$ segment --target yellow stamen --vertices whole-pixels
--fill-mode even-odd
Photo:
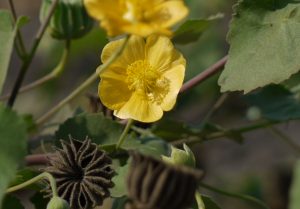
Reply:
[[[127,68],[127,79],[126,81],[130,90],[140,93],[143,97],[149,101],[154,102],[158,104],[161,104],[166,95],[169,91],[170,87],[170,82],[167,78],[163,77],[161,72],[151,66],[147,60],[138,60],[131,64]]]

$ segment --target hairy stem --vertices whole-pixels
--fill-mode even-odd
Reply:
[[[199,182],[200,187],[204,188],[211,191],[224,195],[230,197],[240,199],[246,201],[250,203],[252,203],[260,207],[260,208],[269,209],[269,208],[266,204],[261,201],[260,200],[248,195],[239,194],[226,191],[216,188],[201,182],[200,184]]]
[[[95,73],[94,73],[76,89],[64,99],[51,109],[45,114],[37,120],[37,124],[40,125],[44,123],[64,106],[68,103],[92,84],[99,77],[99,73],[100,73],[109,67],[122,53],[129,39],[129,36],[127,36],[122,46],[110,57],[108,61],[103,64],[99,67],[98,68]]]
[[[29,67],[32,61],[40,42],[47,27],[49,23],[51,17],[54,12],[56,6],[58,2],[58,0],[54,0],[52,3],[51,7],[44,22],[42,24],[37,33],[36,37],[35,37],[33,45],[30,51],[28,56],[26,56],[26,59],[24,59],[16,81],[13,88],[12,92],[8,101],[8,106],[11,107],[13,106],[17,96],[19,92],[19,90],[22,84]]]
[[[131,127],[133,123],[133,120],[131,119],[130,118],[127,122],[126,126],[121,135],[116,146],[116,149],[117,151],[120,147],[121,149],[121,147],[124,142]]]
[[[19,94],[24,93],[38,87],[43,84],[59,76],[64,70],[69,56],[70,48],[70,41],[67,40],[65,46],[63,53],[59,62],[55,68],[48,74],[37,80],[21,88],[20,87]],[[1,97],[0,96],[0,100],[5,100],[9,98],[11,96],[8,94]]]
[[[15,186],[8,188],[6,192],[9,193],[17,191],[26,187],[34,183],[43,179],[47,179],[49,180],[52,191],[52,193],[53,197],[54,197],[58,196],[56,182],[55,178],[49,173],[45,172],[27,181]]]
[[[200,83],[214,75],[224,68],[225,65],[228,59],[228,55],[227,55],[221,59],[214,64],[191,79],[185,83],[184,84],[180,90],[180,93],[186,92],[187,91],[200,84]]]

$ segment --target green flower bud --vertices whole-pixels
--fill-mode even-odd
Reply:
[[[47,206],[47,209],[70,209],[69,204],[63,199],[57,196],[53,197],[52,197]]]
[[[171,149],[171,155],[170,157],[162,156],[163,161],[164,161],[171,164],[179,165],[183,165],[195,168],[196,164],[195,158],[193,153],[190,149],[185,143],[183,146],[184,150],[178,149],[172,146]]]
[[[49,24],[51,32],[52,37],[58,39],[72,39],[79,38],[83,36],[92,29],[93,21],[88,15],[83,4],[83,0],[59,0]],[[48,14],[53,0],[43,0],[42,6],[40,12],[40,19],[42,23]]]

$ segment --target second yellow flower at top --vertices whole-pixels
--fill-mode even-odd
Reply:
[[[124,33],[133,34],[146,37],[152,34],[156,34],[171,35],[170,27],[187,16],[188,10],[183,0],[83,0],[89,14],[100,22],[101,26],[107,30],[109,36],[114,36],[124,34]]]

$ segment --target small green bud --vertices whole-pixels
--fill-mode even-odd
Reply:
[[[171,149],[171,155],[170,157],[164,156],[162,156],[163,161],[164,161],[171,164],[179,165],[183,165],[187,166],[192,167],[194,168],[196,165],[196,163],[194,155],[190,148],[185,144],[183,146],[184,150],[178,149],[172,146]]]
[[[56,7],[49,24],[51,32],[51,37],[58,39],[65,39],[63,40],[79,38],[83,36],[91,30],[93,24],[93,20],[89,17],[85,8],[83,4],[83,0],[59,0]],[[48,14],[53,0],[43,0],[42,5],[40,12],[40,19],[42,23]]]
[[[53,197],[52,197],[47,206],[47,209],[70,209],[70,207],[68,203],[68,202],[61,198],[57,196]]]

